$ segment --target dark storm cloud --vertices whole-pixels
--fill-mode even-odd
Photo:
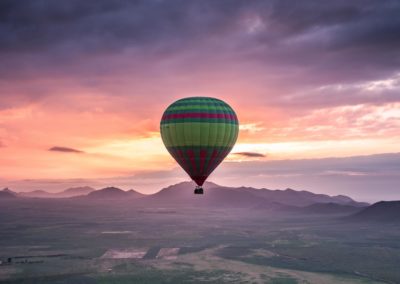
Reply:
[[[153,58],[154,55],[163,57],[180,56],[183,51],[191,50],[199,55],[204,52],[190,48],[210,37],[227,33],[232,23],[226,17],[235,19],[240,11],[237,6],[245,3],[228,5],[228,1],[209,2],[205,1],[149,1],[65,1],[58,3],[51,1],[2,1],[0,9],[0,58],[2,62],[0,69],[0,78],[19,79],[27,77],[50,76],[54,77],[62,75],[81,78],[83,72],[86,76],[118,74],[126,72],[126,68],[137,67],[142,75],[148,68],[157,68],[157,59]],[[115,66],[115,57],[128,50],[134,53],[133,57],[126,55],[122,62],[129,62],[128,67]],[[145,68],[138,67],[144,64]]]
[[[166,52],[169,46],[185,48],[185,43],[201,40],[206,40],[216,36],[229,40],[234,45],[236,40],[243,43],[236,48],[244,50],[257,43],[262,47],[259,55],[269,52],[267,48],[278,44],[281,49],[284,40],[294,40],[282,51],[282,55],[295,55],[305,53],[307,58],[313,58],[315,50],[331,53],[341,50],[360,57],[367,57],[371,60],[385,60],[387,55],[378,53],[387,50],[393,55],[395,48],[400,46],[400,39],[397,35],[400,27],[400,3],[396,1],[336,1],[332,2],[310,1],[295,2],[290,1],[115,1],[9,1],[0,2],[0,50],[5,53],[26,52],[46,52],[52,48],[60,48],[67,52],[81,52],[90,54],[94,51],[113,52],[128,46],[155,45],[155,50],[160,45]],[[259,18],[266,28],[258,30],[253,37],[241,38],[233,37],[244,22],[251,26]],[[388,65],[398,63],[398,57],[384,63]],[[355,51],[369,52],[360,54]]]
[[[84,153],[83,151],[71,148],[65,147],[53,146],[55,147],[53,147],[47,150],[50,151],[58,152],[69,153],[77,153],[79,154]]]
[[[169,74],[187,73],[187,69],[194,70],[215,62],[221,63],[220,74],[236,64],[236,68],[243,69],[242,63],[248,64],[260,75],[274,73],[275,84],[289,88],[289,92],[305,87],[370,80],[388,77],[400,70],[400,38],[398,34],[400,27],[400,1],[393,1],[292,1],[286,0],[264,1],[163,1],[159,0],[137,1],[10,1],[0,2],[0,78],[23,78],[27,76],[40,76],[41,72],[51,76],[62,74],[80,78],[95,74],[99,75],[124,73],[126,68],[137,67],[143,75],[148,69],[160,67],[159,58],[169,58],[181,64],[169,66]],[[125,56],[126,67],[114,66],[112,62],[117,55]],[[268,103],[276,99],[278,104],[282,103],[281,97],[264,96]],[[399,101],[398,95],[394,94],[380,100]],[[97,56],[103,65],[89,60]],[[133,56],[123,55],[126,50],[133,51]],[[337,102],[325,101],[328,106]],[[254,80],[254,86],[257,79],[249,76],[249,80]],[[315,97],[307,99],[313,102]],[[261,83],[265,78],[258,78]],[[136,75],[130,70],[132,77]]]
[[[116,49],[122,49],[128,45],[141,46],[156,42],[173,41],[179,38],[184,39],[190,39],[200,34],[207,36],[211,30],[219,31],[227,22],[221,16],[220,12],[225,11],[228,16],[239,11],[234,8],[229,8],[226,1],[211,3],[196,1],[151,1],[69,1],[57,3],[53,1],[11,1],[2,3],[1,11],[1,50],[10,52],[19,51],[39,51],[62,44],[71,47],[70,52],[80,51],[85,52],[101,51],[112,52]]]
[[[261,153],[253,152],[236,152],[238,153],[234,153],[232,154],[246,157],[257,157],[262,158],[267,156]]]
[[[397,32],[400,28],[400,20],[397,15],[400,11],[400,2],[392,1],[375,2],[369,1],[332,1],[328,3],[321,1],[305,1],[294,3],[290,1],[276,1],[271,9],[272,13],[265,12],[261,15],[266,25],[266,30],[258,35],[258,44],[265,48],[260,52],[251,53],[255,60],[264,60],[267,64],[282,65],[296,67],[295,72],[304,75],[296,80],[299,87],[301,83],[320,84],[329,84],[337,82],[351,82],[361,80],[367,80],[384,77],[391,73],[399,70],[400,62],[400,37],[397,36]],[[291,76],[291,71],[289,67],[287,77]]]

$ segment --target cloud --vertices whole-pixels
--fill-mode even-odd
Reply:
[[[355,172],[375,175],[393,173],[400,175],[400,153],[392,153],[388,154],[383,154],[347,157],[335,158],[309,159],[288,160],[266,161],[252,161],[237,163],[239,162],[230,162],[229,166],[234,172],[236,168],[241,173],[245,167],[249,172],[268,175],[297,174],[305,175],[312,174],[324,175],[332,173],[340,173],[344,175],[348,172],[351,174]],[[247,165],[244,167],[241,165]]]
[[[243,186],[265,187],[270,189],[291,187],[301,191],[302,189],[320,193],[337,194],[343,194],[352,196],[359,200],[368,201],[368,202],[382,200],[400,200],[400,194],[398,185],[400,184],[400,153],[389,153],[385,154],[358,156],[339,158],[263,161],[224,162],[212,175],[210,180],[214,181],[219,184],[234,186],[245,185]]]
[[[159,102],[168,104],[172,95],[166,95],[165,88],[175,97],[191,94],[228,94],[233,101],[261,106],[271,106],[295,111],[303,109],[367,103],[399,102],[398,90],[382,90],[374,95],[356,87],[338,91],[334,88],[318,89],[322,86],[353,85],[358,83],[389,78],[399,71],[400,57],[400,39],[397,35],[400,25],[400,3],[396,1],[334,1],[327,4],[316,1],[303,1],[295,4],[291,1],[183,1],[179,0],[165,1],[70,1],[60,4],[46,0],[42,1],[2,1],[0,8],[1,27],[0,34],[0,93],[6,94],[0,98],[0,109],[18,104],[47,101],[46,97],[54,96],[58,102],[79,92],[106,96],[115,101],[118,97],[126,97],[135,104],[148,104],[151,98],[157,97]],[[158,78],[156,84],[147,78]],[[133,104],[123,104],[131,108]],[[40,63],[41,71],[36,69]],[[24,84],[14,83],[22,80]]]
[[[328,4],[317,1],[303,1],[295,4],[291,1],[199,1],[136,1],[132,2],[88,1],[68,1],[60,5],[50,1],[2,1],[1,8],[2,28],[0,32],[0,50],[6,60],[1,71],[12,70],[24,72],[28,66],[36,67],[38,62],[57,73],[61,72],[56,61],[64,61],[64,73],[71,64],[95,64],[89,59],[100,55],[102,61],[120,54],[126,55],[128,50],[132,51],[127,62],[134,65],[141,57],[146,61],[155,56],[166,59],[182,58],[197,65],[207,65],[215,59],[229,62],[235,59],[239,62],[249,62],[261,68],[296,69],[286,73],[285,78],[297,76],[297,83],[304,82],[350,80],[385,74],[397,69],[399,61],[398,50],[400,40],[396,33],[400,27],[400,3],[393,1],[378,2],[372,1],[335,1]],[[94,71],[114,73],[113,68],[106,69],[102,66]]]
[[[397,73],[387,78],[382,78],[378,80],[373,80],[354,83],[341,83],[330,85],[324,85],[290,94],[284,96],[276,103],[281,106],[285,105],[293,107],[306,108],[317,108],[341,106],[345,105],[370,104],[377,104],[399,102],[400,100],[400,73]]]
[[[83,151],[71,148],[65,147],[55,146],[51,148],[50,147],[49,151],[61,152],[66,153],[79,153],[77,154],[86,153]]]
[[[261,153],[253,152],[238,152],[236,153],[232,153],[232,154],[241,156],[245,157],[249,157],[251,158],[256,157],[261,158],[266,157],[266,155]]]

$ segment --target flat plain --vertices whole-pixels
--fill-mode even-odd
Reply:
[[[19,199],[0,202],[0,283],[220,283],[400,283],[400,227],[392,224],[358,223],[345,221],[341,215],[308,215],[265,212],[249,209],[185,207],[151,207],[125,201],[87,201],[72,199]]]

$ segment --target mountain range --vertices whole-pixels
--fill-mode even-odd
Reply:
[[[348,217],[347,220],[351,221],[364,222],[387,223],[400,223],[400,201],[381,201],[365,208],[361,210],[357,213]]]
[[[342,195],[332,196],[324,194],[318,194],[307,191],[297,191],[289,188],[284,190],[257,189],[250,187],[229,187],[221,186],[211,182],[206,182],[204,186],[205,195],[193,195],[194,182],[182,182],[162,189],[154,194],[146,195],[131,189],[127,191],[114,187],[108,187],[97,190],[90,187],[80,187],[70,188],[58,193],[51,193],[44,191],[36,191],[21,193],[17,193],[6,188],[0,192],[0,199],[33,198],[72,198],[80,200],[107,202],[109,200],[120,200],[134,203],[140,201],[140,205],[151,206],[169,206],[228,208],[245,208],[255,211],[276,211],[299,214],[347,214],[352,216],[348,220],[385,221],[399,220],[396,216],[400,216],[400,201],[384,202],[379,202],[370,206],[368,203],[358,202],[347,196]]]
[[[249,187],[229,187],[221,186],[211,182],[206,182],[204,186],[205,191],[205,195],[193,195],[193,189],[195,186],[193,182],[182,182],[162,189],[154,194],[146,195],[138,192],[132,189],[127,191],[114,187],[107,187],[102,189],[96,190],[90,187],[80,187],[70,188],[58,193],[51,193],[40,190],[17,193],[12,191],[7,188],[0,192],[4,196],[27,198],[69,198],[73,197],[83,199],[123,199],[127,198],[132,199],[141,198],[143,202],[150,204],[181,204],[195,206],[244,207],[252,207],[264,210],[267,205],[304,207],[312,205],[316,203],[337,204],[358,207],[363,207],[369,205],[366,203],[358,202],[346,196],[331,196],[323,194],[317,194],[306,191],[298,191],[291,189],[280,190],[260,189]]]
[[[146,197],[146,201],[155,203],[157,202],[178,204],[205,205],[211,206],[214,205],[220,207],[228,206],[243,207],[250,207],[261,206],[259,209],[268,205],[273,205],[298,206],[302,207],[318,203],[331,203],[359,207],[363,207],[370,204],[356,201],[346,196],[331,196],[323,194],[317,194],[306,191],[298,191],[291,189],[282,190],[258,189],[250,187],[228,187],[222,186],[209,182],[205,183],[204,187],[205,193],[203,196],[193,195],[194,184],[190,182],[183,182],[165,188],[154,194]]]
[[[69,188],[63,191],[55,193],[51,193],[46,191],[41,190],[37,190],[28,192],[24,192],[18,193],[18,196],[24,197],[41,198],[68,198],[76,196],[85,195],[89,194],[90,193],[95,190],[94,188],[87,186],[83,187],[77,187]]]

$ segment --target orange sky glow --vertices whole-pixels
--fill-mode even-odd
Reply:
[[[163,146],[159,132],[159,122],[165,108],[179,98],[191,96],[211,96],[224,100],[234,108],[240,122],[239,140],[224,164],[212,174],[211,179],[225,184],[281,187],[292,186],[324,192],[347,193],[345,188],[321,189],[321,183],[311,184],[303,172],[304,179],[260,179],[274,171],[256,172],[253,164],[274,165],[280,161],[314,160],[316,165],[331,157],[349,159],[349,166],[320,172],[317,165],[312,174],[318,177],[346,171],[345,178],[359,172],[373,176],[390,174],[393,183],[389,186],[392,193],[399,178],[390,162],[387,171],[380,172],[381,167],[364,169],[352,166],[350,157],[400,153],[400,79],[399,44],[389,16],[386,21],[378,21],[380,29],[370,25],[370,19],[376,17],[374,10],[362,9],[355,4],[353,8],[361,13],[341,15],[342,5],[315,5],[321,16],[316,18],[302,5],[285,7],[260,4],[239,5],[227,9],[217,5],[189,1],[178,7],[155,7],[144,3],[118,4],[112,9],[108,6],[76,14],[76,10],[59,7],[36,7],[33,2],[26,7],[41,16],[33,17],[22,13],[20,21],[8,20],[1,31],[0,68],[0,186],[11,186],[17,190],[46,189],[57,190],[74,185],[93,184],[99,187],[110,183],[145,192],[153,192],[170,183],[187,179]],[[239,167],[247,174],[245,179],[233,176],[233,170]],[[290,176],[286,171],[280,171],[275,177]],[[66,16],[58,22],[53,14]],[[291,172],[290,177],[300,174]],[[29,184],[25,180],[38,182]]]
[[[92,178],[125,175],[148,170],[162,170],[176,165],[163,146],[158,130],[160,118],[164,107],[178,97],[173,95],[164,97],[165,104],[138,103],[138,107],[133,109],[125,109],[124,101],[108,103],[101,95],[79,95],[73,94],[73,101],[67,101],[67,107],[64,100],[38,102],[11,108],[0,111],[0,116],[2,144],[0,169],[3,177],[10,179],[61,178],[88,177]],[[230,103],[237,112],[240,120],[240,134],[237,144],[232,152],[253,152],[265,155],[265,157],[245,157],[232,154],[226,159],[231,162],[257,159],[274,160],[334,157],[343,157],[391,152],[400,152],[399,117],[400,103],[390,103],[376,106],[366,105],[345,106],[317,109],[293,115],[278,109],[270,109],[268,105],[258,105],[256,99],[251,106],[245,106],[221,92],[213,95],[224,99]],[[55,144],[78,150],[83,153],[76,153],[49,151]],[[78,109],[68,109],[68,103],[79,105]],[[136,114],[136,109],[147,109]],[[67,93],[64,98],[69,98]],[[138,100],[133,97],[132,101]]]

